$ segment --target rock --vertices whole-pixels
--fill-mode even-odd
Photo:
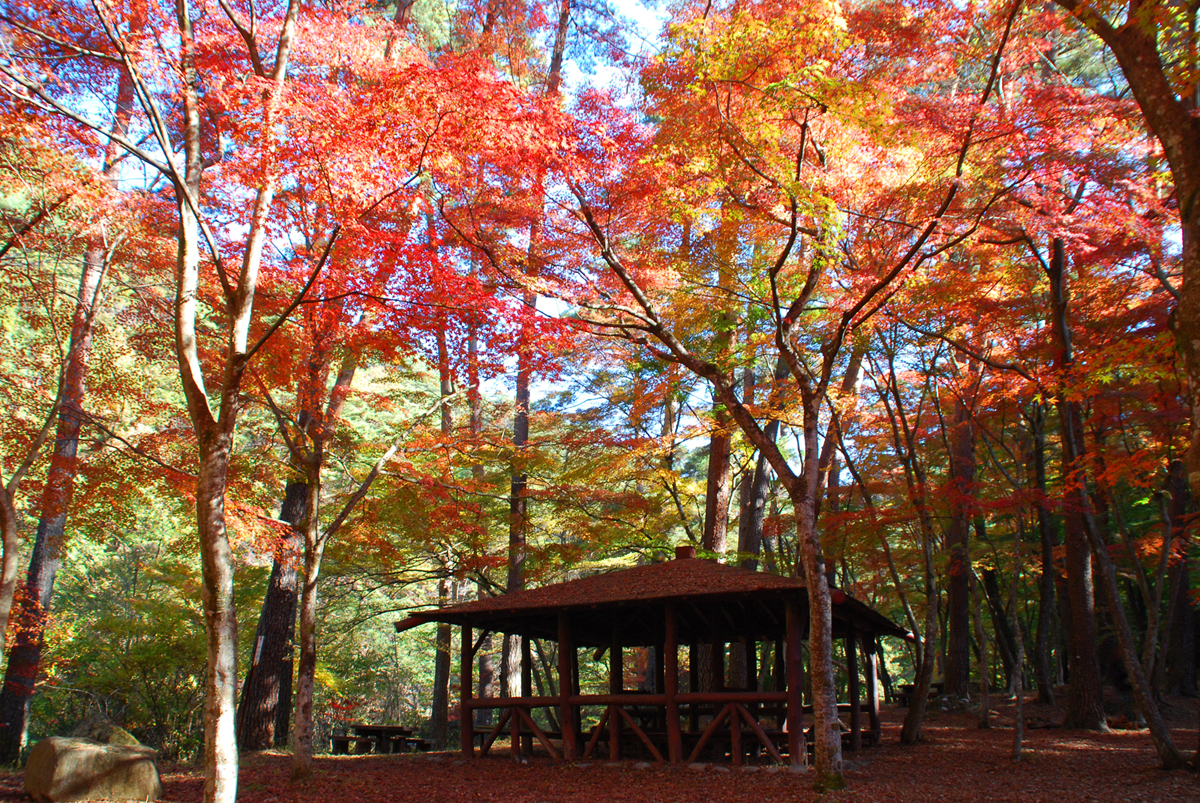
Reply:
[[[653,763],[645,761],[641,761],[636,763],[633,765],[635,769],[649,769],[653,767]]]
[[[623,766],[622,762],[618,761],[611,761],[604,764],[605,767],[621,767]]]
[[[753,765],[746,765],[741,767],[741,773],[755,773],[760,771],[760,767]]]
[[[710,769],[715,772],[726,773],[730,773],[731,769],[727,766],[719,764],[714,764]]]
[[[69,737],[49,737],[32,747],[25,769],[25,792],[40,803],[94,799],[147,801],[162,797],[162,788],[156,763],[156,752],[149,747],[114,744],[105,744],[89,739]]]
[[[807,764],[792,764],[788,766],[788,771],[795,774],[800,774],[807,773],[810,768]]]
[[[688,765],[689,770],[696,772],[703,772],[707,769],[708,765],[700,762],[696,762]]]
[[[117,725],[105,716],[101,714],[95,714],[81,721],[67,736],[92,740],[103,744],[139,747],[141,743],[130,733]]]

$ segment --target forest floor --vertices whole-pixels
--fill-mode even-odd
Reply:
[[[931,803],[972,800],[1066,803],[1081,801],[1168,803],[1174,801],[1200,802],[1200,774],[1159,771],[1147,731],[1117,730],[1110,734],[1075,732],[1045,725],[1061,720],[1061,712],[1026,703],[1025,715],[1036,727],[1026,731],[1025,754],[1020,764],[1011,761],[1013,704],[1003,701],[993,706],[993,729],[978,730],[976,713],[950,713],[931,708],[920,746],[902,747],[897,743],[904,709],[884,708],[882,747],[846,755],[848,789],[821,796],[812,791],[811,775],[761,769],[749,772],[711,763],[704,768],[655,766],[632,760],[611,764],[601,761],[564,765],[536,756],[527,764],[515,764],[502,750],[485,760],[464,762],[454,753],[387,756],[317,757],[313,784],[299,788],[288,786],[289,756],[278,752],[243,757],[238,796],[243,803],[266,803],[334,801],[338,803],[565,803],[638,801],[648,803],[759,803],[763,800],[881,803]],[[164,800],[191,803],[201,801],[203,781],[199,766],[163,767]],[[1179,747],[1190,756],[1197,748],[1197,701],[1180,699],[1165,708]],[[0,801],[24,800],[20,773],[0,774]]]

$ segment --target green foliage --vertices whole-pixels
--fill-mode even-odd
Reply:
[[[68,549],[58,581],[57,608],[49,631],[44,677],[34,698],[29,740],[67,733],[76,723],[98,710],[170,759],[194,759],[201,744],[203,702],[202,683],[205,661],[204,631],[199,602],[199,569],[187,531],[188,513],[181,505],[148,497],[138,506],[136,520],[111,528],[77,531]],[[262,569],[242,572],[238,601],[243,610],[252,609],[264,590]],[[250,640],[253,624],[243,617],[242,650]]]

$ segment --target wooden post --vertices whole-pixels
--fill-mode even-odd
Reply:
[[[772,676],[774,691],[781,692],[786,690],[785,640],[779,639],[774,641],[773,656],[773,665]],[[786,707],[783,714],[777,719],[776,728],[783,730],[786,726]]]
[[[799,603],[797,599],[788,599],[786,603],[786,658],[787,692],[786,714],[788,738],[789,760],[792,766],[807,764],[807,748],[804,734],[802,697],[803,677],[802,652],[801,648],[802,634],[802,621]]]
[[[677,700],[679,676],[678,665],[678,627],[676,603],[667,601],[665,609],[664,670],[664,692],[666,700],[666,727],[668,738],[668,759],[671,764],[679,764],[683,759],[683,749],[679,708]]]
[[[740,767],[743,762],[743,753],[741,737],[741,732],[742,720],[736,706],[731,704],[729,707],[730,741],[731,758],[734,766]]]
[[[517,712],[516,706],[512,706],[510,709],[511,755],[515,759],[523,754],[522,746],[520,736],[521,724],[520,717]]]
[[[563,760],[572,761],[577,758],[577,744],[574,711],[574,707],[570,702],[570,697],[574,689],[572,656],[574,649],[567,611],[558,611],[558,661],[560,704],[560,725],[562,733]]]
[[[533,696],[533,690],[532,667],[533,663],[532,652],[532,640],[528,637],[520,637],[521,651],[521,690],[522,696],[527,698]],[[525,755],[532,755],[534,738],[531,732],[522,737],[521,753]],[[528,713],[532,717],[533,712],[531,708]]]
[[[877,676],[878,672],[878,649],[876,637],[872,635],[863,634],[862,643],[865,656],[865,670],[867,682],[869,725],[872,735],[872,744],[877,747],[881,744],[880,707]]]
[[[461,635],[460,667],[460,751],[465,758],[473,758],[474,753],[473,740],[474,742],[473,717],[469,705],[472,695],[473,683],[472,670],[474,655],[472,642],[473,638],[472,629],[464,624]]]
[[[701,655],[701,651],[699,643],[691,642],[689,646],[689,691],[693,693],[700,691],[700,675],[699,666]],[[692,702],[689,706],[689,732],[695,732],[699,730],[699,705]]]
[[[851,705],[850,716],[851,740],[850,749],[857,752],[862,750],[862,734],[860,706],[861,702],[861,691],[857,655],[858,633],[852,628],[844,641],[848,676],[848,691],[849,701]]]
[[[623,663],[622,646],[620,640],[620,622],[614,614],[609,654],[609,667],[610,677],[609,688],[610,694],[617,695],[623,691]],[[615,711],[610,709],[608,718],[609,734],[609,761],[618,761],[620,757],[620,740],[621,718]]]

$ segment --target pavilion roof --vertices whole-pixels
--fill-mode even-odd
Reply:
[[[653,644],[661,640],[664,604],[672,600],[681,606],[685,641],[732,641],[744,635],[761,639],[782,637],[787,598],[795,599],[807,610],[807,590],[803,580],[721,564],[715,561],[686,558],[632,567],[414,614],[396,625],[398,630],[433,621],[464,625],[540,638],[556,639],[558,611],[568,611],[577,644],[608,645],[616,627],[626,645]],[[841,592],[835,591],[833,611],[836,632],[852,629],[868,634],[908,637],[907,632],[873,609]]]

